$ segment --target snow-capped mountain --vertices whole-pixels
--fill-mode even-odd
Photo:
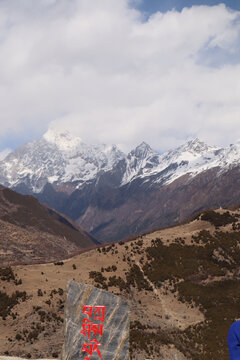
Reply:
[[[219,166],[221,162],[219,155],[223,149],[213,146],[208,146],[197,138],[187,142],[176,149],[167,152],[161,155],[155,151],[152,150],[145,142],[140,145],[127,156],[127,168],[122,183],[125,184],[138,177],[145,178],[155,176],[155,182],[162,182],[163,178],[165,179],[165,184],[169,184],[178,178],[187,173],[193,176],[203,171],[216,166]],[[240,148],[239,150],[239,160],[240,158]]]
[[[190,174],[194,176],[208,169],[219,166],[222,170],[232,165],[240,162],[240,144],[232,145],[225,149],[213,146],[209,146],[197,139],[189,141],[176,149],[167,152],[161,155],[144,142],[138,146],[128,154],[124,153],[114,145],[108,146],[104,144],[90,145],[83,142],[80,137],[73,136],[68,131],[62,132],[50,128],[40,140],[24,144],[6,156],[0,163],[0,183],[6,186],[14,188],[20,184],[24,184],[33,193],[40,193],[47,183],[57,185],[65,183],[74,183],[73,189],[79,188],[82,184],[96,179],[99,175],[113,170],[121,160],[125,164],[123,170],[119,175],[121,187],[138,178],[147,180],[154,175],[154,183],[168,184],[185,174]]]
[[[74,137],[68,132],[58,132],[50,128],[40,140],[25,144],[21,146],[7,156],[4,160],[0,162],[0,183],[10,187],[15,187],[23,183],[28,187],[30,191],[37,193],[41,192],[47,183],[56,184],[76,182],[76,188],[81,184],[93,179],[101,172],[111,170],[125,155],[115,146],[108,146],[104,144],[91,146],[86,144],[78,137]]]
[[[187,142],[176,149],[168,151],[161,156],[160,162],[160,166],[156,169],[156,173],[160,173],[167,170],[167,178],[166,183],[170,183],[183,175],[188,174],[192,176],[192,177],[204,171],[214,167],[221,166],[220,161],[219,154],[224,149],[214,146],[208,146],[197,138]]]
[[[225,148],[214,146],[209,146],[197,138],[189,141],[173,150],[160,154],[144,142],[126,155],[114,145],[110,146],[102,144],[90,145],[83,142],[81,138],[72,135],[68,132],[60,132],[50,128],[41,139],[23,145],[7,155],[0,163],[0,183],[25,194],[32,194],[73,219],[103,241],[107,239],[120,239],[133,233],[178,221],[200,209],[209,207],[240,202],[240,179],[240,142]]]
[[[144,142],[143,142],[133,150],[127,155],[125,159],[126,167],[125,173],[123,175],[121,185],[127,184],[129,182],[138,177],[144,177],[152,174],[159,164],[160,158],[161,158],[158,152],[152,150],[150,146]]]
[[[192,177],[196,176],[204,171],[214,168],[219,168],[217,172],[222,173],[232,167],[240,164],[240,141],[225,148],[214,146],[209,146],[197,138],[195,138],[174,149],[160,155],[159,153],[151,149],[149,145],[143,142],[136,149],[131,151],[127,156],[126,161],[127,162],[126,171],[123,177],[122,185],[127,183],[137,178],[145,178],[147,182],[154,175],[154,183],[169,184],[178,178],[186,174]]]

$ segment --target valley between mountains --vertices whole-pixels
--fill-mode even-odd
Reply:
[[[228,353],[226,339],[230,324],[240,317],[240,251],[239,247],[240,233],[240,210],[221,210],[201,212],[184,224],[174,227],[159,230],[139,236],[128,241],[103,245],[66,260],[41,264],[9,266],[0,270],[0,344],[1,354],[29,358],[60,358],[63,336],[65,293],[67,281],[73,279],[81,283],[88,283],[119,295],[131,302],[131,318],[130,347],[131,359],[196,360],[228,360]]]
[[[85,143],[78,137],[74,136],[68,132],[61,132],[51,127],[40,139],[20,146],[5,157],[0,163],[0,183],[21,193],[35,196],[41,203],[46,203],[52,208],[65,215],[83,228],[101,243],[123,240],[130,236],[180,222],[198,211],[211,208],[226,207],[240,202],[240,143],[232,144],[225,148],[208,145],[198,139],[190,140],[177,148],[160,154],[144,142],[139,145],[127,154],[123,153],[116,145],[109,146],[102,144],[90,145]]]

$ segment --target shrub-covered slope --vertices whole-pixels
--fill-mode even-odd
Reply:
[[[146,358],[157,359],[228,360],[227,335],[231,323],[240,317],[240,248],[239,211],[230,212],[220,210],[216,212],[204,212],[187,224],[158,231],[137,238],[95,249],[65,261],[50,264],[14,267],[0,272],[0,318],[0,347],[2,353],[18,356],[47,357],[60,356],[63,339],[63,322],[66,283],[70,279],[85,283],[89,283],[115,293],[130,301],[132,305],[130,343],[131,359],[142,360]]]

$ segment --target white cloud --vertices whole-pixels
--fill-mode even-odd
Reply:
[[[0,120],[2,141],[10,133],[21,136],[30,131],[33,137],[40,136],[51,123],[74,131],[86,142],[118,143],[126,150],[144,140],[148,142],[156,149],[164,150],[177,145],[190,136],[198,136],[209,143],[226,144],[240,138],[240,129],[237,125],[240,117],[240,60],[232,62],[232,55],[240,42],[240,13],[228,9],[223,5],[211,7],[205,6],[186,8],[181,12],[156,13],[145,22],[139,12],[131,8],[128,0],[40,0],[36,2],[29,0],[14,0],[0,3]],[[225,52],[224,63],[219,62],[215,48]],[[213,64],[216,59],[218,67],[206,66],[208,62],[201,60],[203,56],[208,57]]]

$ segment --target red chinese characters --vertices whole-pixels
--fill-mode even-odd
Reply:
[[[101,353],[99,349],[101,345],[95,338],[95,337],[98,333],[101,337],[103,333],[103,324],[99,323],[94,323],[93,321],[99,320],[100,322],[104,323],[105,315],[105,306],[94,306],[84,305],[83,308],[82,313],[87,315],[89,317],[83,319],[82,328],[81,333],[88,338],[89,342],[88,343],[84,343],[81,351],[83,352],[87,352],[89,356],[84,357],[84,360],[91,360],[90,356],[92,356],[93,352],[97,352],[98,356],[102,359]],[[90,340],[90,339],[93,334],[94,338]]]

